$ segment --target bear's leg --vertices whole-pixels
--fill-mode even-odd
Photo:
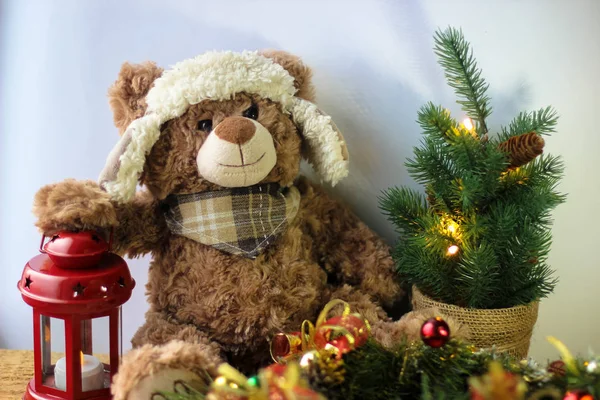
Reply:
[[[382,308],[372,301],[369,296],[348,285],[345,285],[333,291],[330,295],[330,300],[339,299],[346,301],[350,306],[352,312],[357,312],[369,321],[371,328],[371,336],[382,345],[386,347],[391,348],[405,340],[411,341],[420,340],[420,329],[423,323],[429,318],[437,316],[441,316],[449,325],[452,338],[461,339],[469,339],[469,332],[467,326],[459,323],[453,319],[442,314],[436,309],[428,309],[417,311],[413,311],[406,314],[398,321],[391,321]],[[337,307],[331,315],[334,315],[342,309]]]
[[[387,314],[381,307],[371,300],[371,297],[363,293],[350,285],[345,284],[331,292],[329,296],[329,300],[340,299],[346,302],[350,305],[351,311],[358,313],[369,321],[371,324],[381,320],[388,320]],[[337,310],[338,312],[342,309],[338,307],[339,308],[334,309],[331,315],[335,315]]]
[[[468,340],[470,335],[469,330],[467,326],[458,322],[452,318],[444,315],[434,308],[412,311],[406,314],[398,321],[380,321],[373,324],[371,333],[373,338],[385,347],[392,348],[405,340],[409,342],[420,340],[420,331],[421,327],[426,320],[430,318],[440,316],[448,323],[450,331],[451,338],[457,339]]]
[[[220,347],[217,343],[210,341],[206,334],[200,331],[195,326],[177,324],[168,320],[163,313],[155,312],[148,312],[146,316],[146,322],[135,335],[132,341],[135,348],[126,354],[112,385],[114,400],[131,400],[135,399],[146,400],[157,400],[164,399],[159,392],[186,392],[189,387],[200,388],[208,382],[207,378],[216,376],[216,368],[223,360]]]

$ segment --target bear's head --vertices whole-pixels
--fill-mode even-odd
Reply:
[[[166,72],[153,63],[123,65],[118,79],[108,92],[115,123],[121,134],[121,139],[111,153],[100,178],[101,185],[118,201],[124,202],[132,197],[138,183],[145,185],[154,196],[161,200],[171,194],[185,194],[225,188],[246,187],[261,183],[276,183],[285,187],[292,184],[299,172],[301,158],[308,160],[323,180],[335,184],[347,174],[348,155],[343,138],[331,120],[312,103],[314,96],[310,70],[296,56],[280,51],[259,52],[211,52],[179,63]]]

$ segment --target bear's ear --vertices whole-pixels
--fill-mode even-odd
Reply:
[[[114,125],[119,129],[119,133],[122,134],[130,123],[134,120],[144,115],[147,106],[146,104],[145,97],[156,79],[161,76],[163,69],[159,67],[153,62],[147,62],[140,64],[123,63],[116,82],[109,89],[108,94],[110,106],[113,112]]]
[[[312,70],[302,62],[300,58],[287,52],[279,50],[273,50],[269,49],[260,51],[259,54],[272,60],[283,67],[290,75],[294,77],[294,85],[298,91],[296,94],[297,97],[313,102],[315,101],[315,91],[312,82]]]

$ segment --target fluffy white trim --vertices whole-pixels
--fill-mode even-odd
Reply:
[[[349,171],[349,163],[347,150],[342,136],[329,116],[321,112],[315,104],[299,98],[295,98],[294,105],[292,109],[292,113],[294,121],[299,126],[308,145],[309,152],[308,159],[309,162],[322,179],[330,183],[333,187],[341,180],[347,176]]]
[[[137,182],[143,170],[146,156],[159,138],[161,125],[169,120],[183,115],[190,105],[196,104],[204,100],[228,100],[236,93],[245,92],[252,93],[282,104],[284,111],[288,112],[292,105],[295,91],[294,79],[284,68],[271,59],[250,51],[240,53],[228,52],[209,52],[191,59],[178,63],[156,80],[146,99],[148,107],[145,115],[131,123],[127,129],[132,130],[131,135],[132,140],[120,158],[120,164],[116,180],[105,184],[105,188],[118,202],[125,202],[132,198],[135,193]]]
[[[189,105],[196,104],[206,99],[215,100],[228,100],[236,93],[245,92],[256,94],[282,104],[285,109],[289,108],[296,90],[294,86],[294,78],[280,65],[256,52],[247,51],[240,53],[229,52],[210,52],[178,63],[156,80],[146,99],[148,106],[147,112],[153,112],[162,114],[169,119],[181,116],[187,109]]]

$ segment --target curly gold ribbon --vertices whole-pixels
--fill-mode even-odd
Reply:
[[[575,359],[570,352],[565,344],[555,337],[550,336],[546,338],[560,353],[567,369],[575,375],[579,375],[579,372],[577,368]]]
[[[226,393],[251,400],[269,400],[270,392],[270,388],[275,387],[281,390],[285,400],[302,400],[305,396],[299,396],[295,391],[298,387],[307,388],[306,383],[302,380],[299,368],[297,364],[288,364],[282,376],[278,375],[273,371],[268,369],[261,371],[258,376],[259,382],[259,386],[253,386],[248,383],[248,378],[243,375],[229,364],[223,363],[218,368],[219,377],[213,381],[212,388],[216,393]],[[315,397],[311,398],[323,398],[314,392]]]
[[[318,331],[328,331],[333,332],[345,337],[347,340],[351,350],[355,349],[356,340],[355,336],[347,329],[341,326],[325,324],[328,315],[337,305],[343,305],[342,317],[346,317],[350,315],[360,318],[364,323],[369,335],[371,328],[369,322],[358,313],[351,313],[350,305],[345,301],[338,299],[334,299],[327,303],[319,314],[315,324],[308,320],[304,320],[301,326],[300,336],[302,353],[315,349],[319,349],[319,347],[315,342],[315,337]],[[328,343],[324,348],[333,352],[339,356],[340,351],[334,346]],[[285,362],[285,357],[276,357],[271,349],[271,355],[273,360],[278,363]],[[290,342],[290,347],[293,345]]]

